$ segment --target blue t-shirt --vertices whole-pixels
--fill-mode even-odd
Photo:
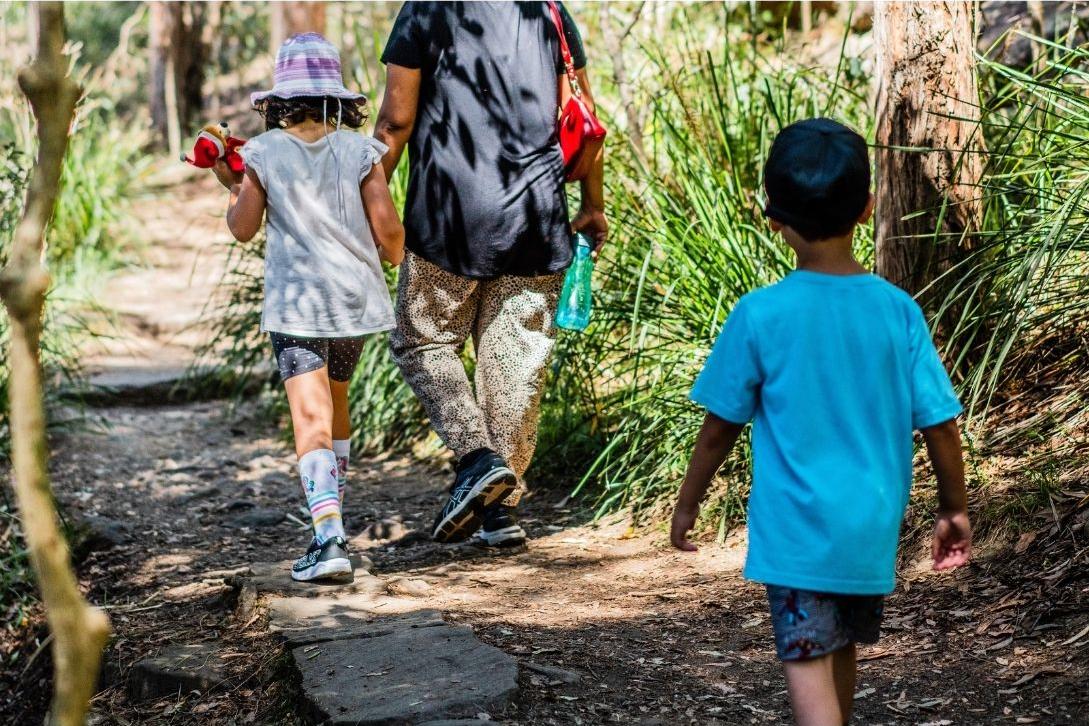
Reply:
[[[912,481],[913,431],[953,419],[962,409],[932,342],[922,311],[906,293],[872,274],[831,275],[798,270],[774,285],[748,293],[736,303],[690,395],[715,416],[736,423],[753,422],[753,484],[748,506],[749,546],[744,575],[763,583],[838,594],[883,594],[892,592],[898,536]]]

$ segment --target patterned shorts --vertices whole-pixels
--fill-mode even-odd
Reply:
[[[329,378],[334,381],[342,382],[349,381],[360,359],[365,337],[348,337],[328,338],[304,337],[276,332],[269,333],[281,378],[284,382],[291,377],[314,371],[327,366]]]
[[[821,657],[855,642],[874,643],[878,642],[883,612],[884,596],[863,596],[828,594],[771,585],[766,585],[778,658],[782,661],[795,661]]]

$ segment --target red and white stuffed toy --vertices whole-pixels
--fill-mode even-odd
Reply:
[[[245,140],[231,136],[227,122],[207,125],[199,132],[190,156],[182,155],[181,160],[199,168],[212,168],[218,159],[224,159],[231,170],[236,173],[242,173],[245,169],[245,164],[237,150],[245,144]]]

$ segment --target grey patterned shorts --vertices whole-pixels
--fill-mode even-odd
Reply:
[[[782,661],[804,660],[824,656],[855,642],[875,643],[879,640],[884,600],[883,596],[827,594],[771,585],[766,585],[778,658]]]
[[[365,337],[349,337],[327,338],[303,337],[275,332],[268,332],[282,380],[320,369],[324,366],[328,366],[328,374],[331,381],[344,382],[350,379],[360,358]]]

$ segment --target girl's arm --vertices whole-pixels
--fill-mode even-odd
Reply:
[[[260,229],[266,206],[266,193],[252,170],[247,169],[239,182],[228,185],[225,180],[230,172],[225,162],[220,159],[215,168],[216,176],[230,190],[230,198],[226,218],[228,227],[233,236],[240,242],[246,242],[252,239]]]
[[[374,164],[361,184],[361,192],[363,204],[373,235],[381,259],[395,266],[400,264],[404,256],[404,248],[405,232],[392,199],[382,164]]]

